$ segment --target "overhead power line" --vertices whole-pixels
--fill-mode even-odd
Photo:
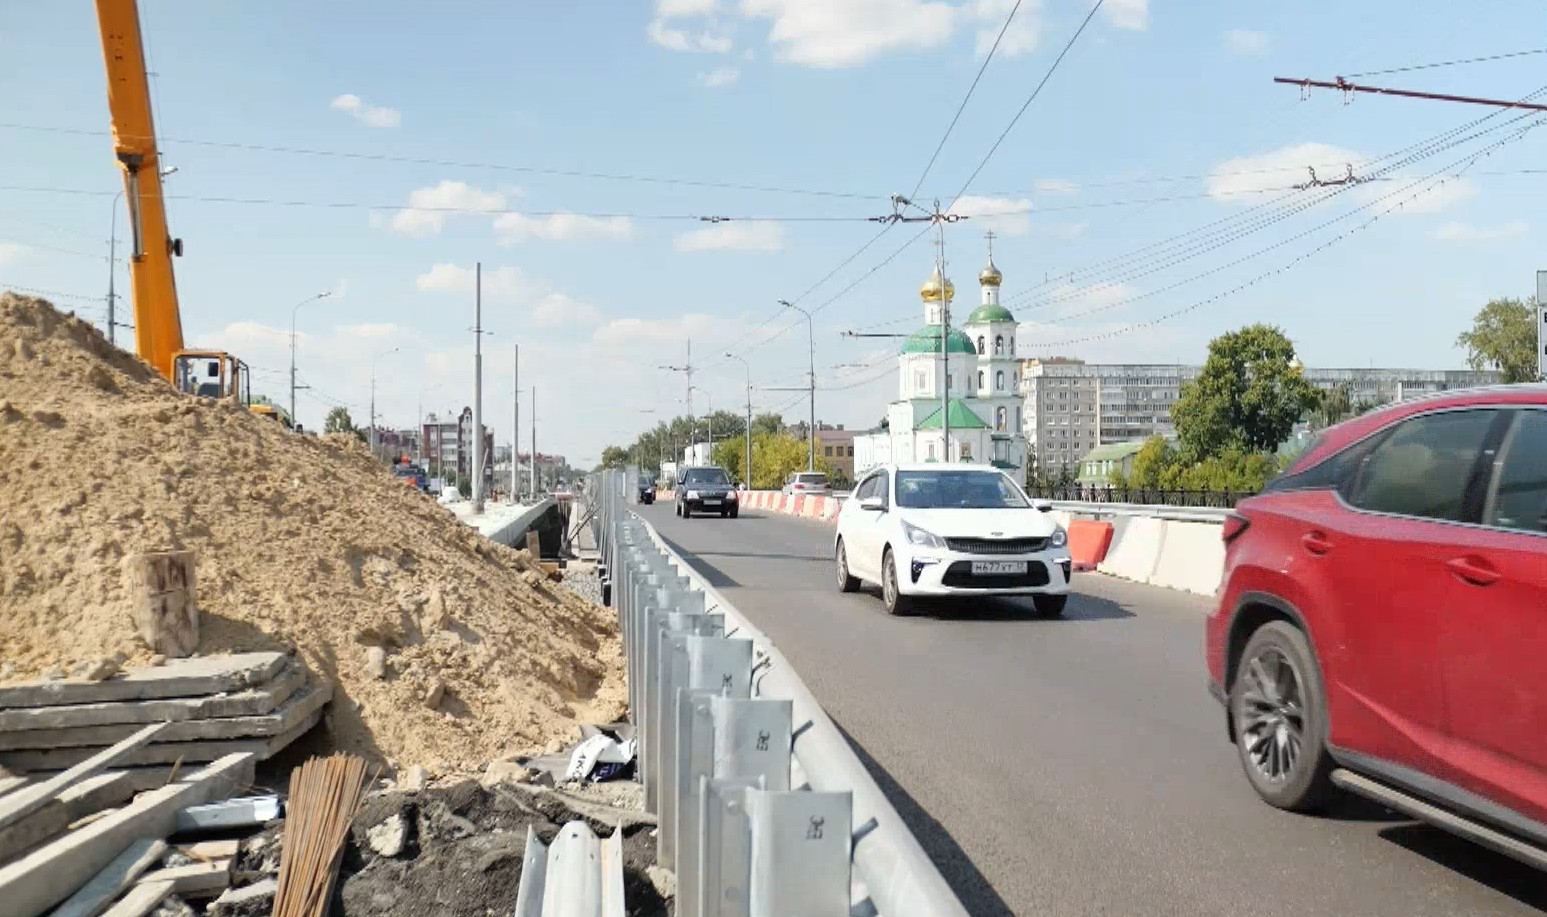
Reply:
[[[1345,75],[1346,78],[1353,78],[1416,71],[1485,62],[1490,62],[1533,55],[1547,54],[1547,48],[1497,54],[1471,58],[1404,66],[1385,69],[1350,73]]]
[[[1275,83],[1299,86],[1304,90],[1311,88],[1335,89],[1348,93],[1357,92],[1429,100],[1443,101],[1539,111],[1547,111],[1546,105],[1471,96],[1467,96],[1355,84],[1342,77],[1337,77],[1333,82],[1296,78],[1274,77]]]
[[[765,193],[773,193],[819,197],[875,200],[885,198],[881,195],[673,177],[587,171],[436,158],[259,144],[254,143],[162,137],[158,141],[161,146],[180,145],[253,152],[337,158],[349,160],[476,170],[484,170],[561,177]],[[14,122],[0,122],[0,128],[69,135],[99,137],[111,136],[109,131],[26,124]],[[124,139],[147,139],[128,137]]]

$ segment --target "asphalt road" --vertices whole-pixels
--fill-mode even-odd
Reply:
[[[873,593],[837,593],[830,560],[832,528],[750,509],[735,520],[674,518],[670,502],[640,508],[661,533],[781,648],[854,746],[973,915],[1402,915],[1541,914],[1547,907],[1547,876],[1446,834],[1352,798],[1327,818],[1287,815],[1260,802],[1249,787],[1223,731],[1223,711],[1208,695],[1201,646],[1205,598],[1081,574],[1064,621],[1036,621],[1019,602],[957,604],[922,617],[890,619]]]

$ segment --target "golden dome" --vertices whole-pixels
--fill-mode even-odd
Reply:
[[[921,299],[926,302],[938,302],[941,298],[941,276],[938,267],[920,288]],[[949,300],[954,300],[954,284],[947,278],[944,282],[945,297]]]
[[[980,285],[987,286],[1000,286],[1003,278],[1001,273],[990,259],[988,265],[980,272],[979,277]]]

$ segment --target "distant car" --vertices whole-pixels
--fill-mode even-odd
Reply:
[[[865,475],[839,513],[834,548],[836,576],[840,591],[855,592],[863,581],[880,584],[886,610],[893,615],[907,614],[917,597],[1030,595],[1038,616],[1057,617],[1063,614],[1069,592],[1072,560],[1065,531],[1048,512],[1049,504],[1032,502],[1010,477],[991,467],[969,464],[884,465]]]
[[[1270,805],[1294,811],[1317,811],[1340,787],[1540,867],[1547,865],[1547,681],[1539,676],[1547,653],[1547,385],[1513,385],[1451,392],[1400,403],[1331,427],[1260,494],[1240,502],[1222,528],[1226,557],[1216,605],[1206,621],[1206,659],[1212,693],[1225,705],[1225,727],[1251,787]]]
[[[717,512],[722,517],[736,518],[739,514],[739,496],[726,469],[714,466],[684,468],[676,486],[676,514],[683,518],[690,518],[694,512],[705,513]]]
[[[637,492],[639,504],[653,504],[655,497],[655,489],[654,482],[648,478],[641,476],[637,483]]]
[[[782,493],[791,495],[800,494],[832,495],[832,488],[828,477],[825,473],[809,472],[796,472],[789,475],[782,489]]]

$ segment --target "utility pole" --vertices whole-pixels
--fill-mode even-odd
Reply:
[[[727,352],[725,358],[742,362],[746,371],[746,409],[745,444],[745,462],[743,470],[743,481],[748,490],[752,488],[752,419],[750,366],[747,360],[743,357]]]
[[[475,341],[473,418],[472,473],[471,493],[474,513],[481,513],[484,507],[483,480],[483,432],[481,398],[482,393],[481,316],[481,261],[475,264]]]
[[[116,346],[116,296],[115,291],[116,269],[116,222],[118,202],[125,190],[121,189],[114,196],[112,207],[110,233],[109,278],[107,297],[107,330],[109,343]],[[292,403],[292,422],[294,417],[294,409]]]
[[[521,503],[517,496],[521,491],[520,480],[517,476],[521,466],[521,345],[515,345],[515,370],[512,374],[515,389],[511,395],[511,403],[515,408],[511,415],[511,503]]]
[[[945,272],[945,257],[944,224],[968,218],[967,216],[942,212],[938,200],[933,202],[933,209],[927,211],[904,196],[894,195],[892,199],[894,211],[885,221],[894,222],[929,222],[937,227],[937,246],[936,271],[940,281],[941,312],[942,324],[940,338],[940,353],[943,366],[941,404],[944,462],[951,462],[950,425],[949,411],[950,403],[950,384],[951,378],[949,360],[950,308],[951,300],[950,289]],[[924,214],[920,216],[905,216],[902,212],[902,207],[912,207]]]
[[[814,404],[815,383],[814,364],[814,328],[813,317],[811,312],[788,301],[778,300],[781,305],[799,312],[805,316],[808,326],[808,393],[809,397],[808,440],[808,471],[814,471],[814,466],[816,430]]]
[[[536,434],[535,385],[531,390],[531,420],[531,442],[530,487],[531,495],[535,501],[537,495],[537,464],[538,458]]]
[[[292,425],[296,418],[296,392],[298,388],[309,388],[309,386],[298,386],[296,379],[296,354],[297,344],[296,317],[299,309],[302,305],[325,298],[330,295],[332,291],[326,291],[296,303],[292,310],[292,321],[290,337],[289,408]],[[110,324],[112,319],[110,314]]]

